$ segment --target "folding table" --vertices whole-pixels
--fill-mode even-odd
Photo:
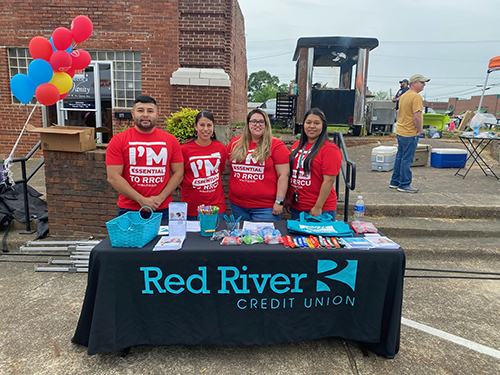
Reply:
[[[463,136],[459,136],[459,138],[465,147],[469,150],[469,154],[466,160],[463,165],[459,168],[455,174],[464,178],[465,178],[470,170],[474,164],[478,165],[486,176],[495,178],[498,180],[499,178],[493,171],[491,167],[487,163],[481,156],[481,154],[488,145],[493,141],[500,141],[500,137],[497,136],[493,137],[485,137]],[[463,169],[466,169],[465,173],[461,175],[460,171]],[[467,164],[470,159],[471,163],[467,169]],[[474,141],[479,141],[475,144]]]

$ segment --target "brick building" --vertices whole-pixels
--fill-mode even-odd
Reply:
[[[454,114],[457,115],[462,113],[468,110],[473,111],[477,111],[481,97],[480,95],[478,96],[474,96],[469,99],[449,98],[448,103],[448,108],[452,106]],[[500,117],[496,115],[500,112],[500,95],[485,95],[482,102],[481,109],[495,116],[496,117]]]
[[[179,0],[142,2],[135,0],[114,2],[63,1],[40,0],[36,2],[25,0],[5,0],[0,6],[2,21],[0,29],[0,115],[4,121],[0,129],[0,160],[9,154],[36,101],[24,106],[12,96],[9,85],[11,77],[18,73],[27,73],[27,68],[32,59],[28,50],[29,41],[38,34],[49,39],[57,27],[70,28],[71,21],[78,15],[86,15],[92,20],[94,28],[91,38],[73,47],[87,50],[92,55],[92,63],[85,71],[75,75],[73,88],[65,100],[51,107],[37,106],[29,123],[35,126],[46,126],[51,124],[96,126],[105,132],[97,132],[105,144],[114,132],[130,124],[130,120],[116,119],[116,112],[128,112],[135,97],[141,93],[157,98],[161,118],[183,107],[211,110],[215,116],[219,138],[223,139],[231,123],[244,121],[246,114],[247,77],[244,20],[237,0]],[[39,140],[39,134],[24,133],[14,157],[24,156]]]

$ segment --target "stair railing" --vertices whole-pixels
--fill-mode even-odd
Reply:
[[[349,158],[342,133],[339,131],[335,131],[332,137],[334,142],[339,148],[342,154],[342,162],[340,172],[337,176],[335,184],[335,188],[337,193],[337,201],[340,202],[344,201],[344,222],[348,222],[349,202],[349,191],[355,189],[356,183],[356,164],[352,161]],[[344,195],[344,199],[341,198],[339,192],[340,184],[340,180],[341,174],[344,181],[345,191]]]
[[[26,167],[26,163],[35,152],[39,149],[41,145],[41,141],[38,142],[25,157],[21,158],[12,159],[12,162],[21,162],[21,170],[22,178],[13,182],[17,183],[15,184],[21,183],[23,187],[24,205],[26,230],[20,232],[20,234],[33,234],[36,230],[31,230],[30,219],[29,207],[28,196],[28,183],[30,180],[43,165],[44,163],[43,158],[34,169],[27,176]]]

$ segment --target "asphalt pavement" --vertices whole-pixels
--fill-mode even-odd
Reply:
[[[378,145],[395,145],[395,138],[381,137],[367,143],[364,138],[348,149],[349,156],[356,164],[356,187],[350,194],[350,214],[357,195],[362,195],[366,205],[366,218],[404,247],[407,259],[400,352],[390,361],[370,352],[364,353],[356,342],[334,338],[302,343],[265,346],[135,346],[125,359],[114,353],[87,356],[86,348],[69,342],[76,327],[86,287],[86,274],[34,272],[34,266],[43,265],[50,257],[2,255],[0,259],[0,335],[0,374],[222,374],[500,374],[500,368],[500,194],[500,181],[484,175],[479,168],[473,167],[465,179],[454,175],[456,168],[412,167],[414,186],[421,190],[416,194],[401,193],[388,187],[392,172],[371,171],[371,149]],[[457,141],[422,139],[420,143],[426,143],[436,148],[463,148]],[[39,176],[30,185],[44,194],[44,178]],[[488,157],[487,161],[495,173],[500,174],[498,158]],[[20,236],[21,241],[34,239],[28,235],[13,234],[13,238]],[[342,202],[338,207],[341,218]]]

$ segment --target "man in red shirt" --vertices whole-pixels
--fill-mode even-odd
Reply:
[[[156,102],[152,97],[142,95],[135,100],[132,113],[135,126],[121,133],[115,134],[109,143],[106,154],[107,180],[119,194],[118,204],[118,216],[128,211],[136,211],[145,206],[150,207],[153,211],[163,213],[164,220],[168,218],[168,206],[172,199],[171,194],[181,182],[183,177],[183,158],[179,143],[174,136],[154,127],[159,115]]]

